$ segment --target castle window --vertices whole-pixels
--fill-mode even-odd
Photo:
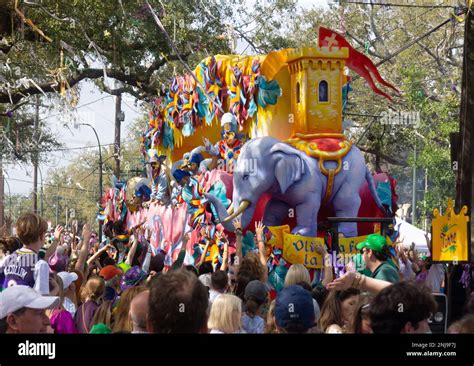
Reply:
[[[319,82],[318,93],[318,98],[319,102],[328,102],[329,100],[329,90],[328,83],[326,80],[322,80]]]
[[[297,82],[296,87],[296,101],[299,105],[300,101],[300,84],[301,83]]]

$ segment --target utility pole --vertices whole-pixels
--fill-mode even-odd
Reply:
[[[0,227],[4,226],[5,221],[4,217],[5,212],[4,207],[4,180],[3,171],[2,160],[2,156],[0,153]],[[11,216],[11,211],[10,214]]]
[[[56,223],[55,227],[56,226],[60,223],[58,223],[59,219],[59,184],[58,184],[56,192]]]
[[[412,216],[411,214],[412,225],[415,225],[416,219],[416,168],[417,154],[417,150],[416,141],[417,137],[415,135],[414,152],[413,172],[412,181],[413,179],[412,186]]]
[[[456,159],[457,168],[456,205],[456,209],[459,210],[465,205],[468,209],[468,215],[469,219],[467,244],[470,249],[470,262],[474,262],[474,211],[472,206],[474,202],[474,171],[473,167],[474,161],[474,121],[472,117],[474,114],[474,18],[471,10],[468,10],[465,19],[464,47],[461,102],[460,115],[460,128],[458,148]],[[452,309],[453,299],[453,279],[451,275],[453,271],[453,264],[448,265],[451,270],[448,274],[448,307]],[[471,279],[471,288],[466,290],[466,295],[464,300],[468,300],[468,291],[474,291],[473,282]],[[460,312],[454,315],[460,316]]]
[[[37,197],[38,165],[38,160],[39,151],[37,150],[34,155],[34,159],[33,163],[34,165],[33,188],[33,212],[38,213],[37,201],[38,201]],[[38,129],[39,125],[39,98],[37,94],[36,99],[35,111],[34,130],[34,134],[36,140],[37,138],[39,133]]]
[[[120,178],[120,154],[121,132],[121,124],[124,120],[124,113],[121,109],[122,94],[118,94],[116,97],[115,112],[115,124],[114,145],[115,165],[114,174],[118,180]]]

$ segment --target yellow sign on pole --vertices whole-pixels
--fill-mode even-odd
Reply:
[[[467,216],[468,210],[467,206],[463,206],[459,214],[455,213],[452,199],[449,199],[447,209],[445,215],[440,215],[439,210],[435,208],[433,212],[432,229],[432,260],[440,262],[461,262],[469,260],[468,235],[468,228],[469,216]]]

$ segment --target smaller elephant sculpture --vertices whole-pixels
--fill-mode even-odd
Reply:
[[[223,205],[211,196],[207,196],[216,208],[221,222],[227,230],[233,230],[232,220],[241,215],[242,228],[245,228],[250,222],[260,197],[265,193],[270,193],[271,197],[265,209],[263,220],[266,226],[278,226],[287,218],[291,209],[295,209],[297,225],[291,233],[306,236],[317,236],[317,218],[326,190],[327,178],[320,170],[318,160],[309,156],[297,149],[272,137],[253,138],[243,145],[233,177],[233,214],[228,213]],[[377,194],[372,176],[367,167],[363,155],[356,146],[352,146],[350,150],[342,160],[343,168],[335,177],[332,192],[328,202],[333,208],[337,217],[357,217],[361,202],[359,191],[363,183],[367,179],[370,191],[378,207],[384,210],[383,206]],[[357,236],[357,223],[339,223],[339,232],[348,237]],[[325,161],[325,168],[334,169],[337,163],[333,161]]]

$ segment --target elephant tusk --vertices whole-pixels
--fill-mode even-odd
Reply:
[[[232,214],[222,221],[223,222],[227,222],[231,221],[241,214],[246,210],[249,205],[250,207],[250,201],[244,200],[242,201],[241,201],[240,205],[237,211]]]
[[[234,211],[234,206],[231,204],[227,210],[227,213],[230,215],[232,215]]]

